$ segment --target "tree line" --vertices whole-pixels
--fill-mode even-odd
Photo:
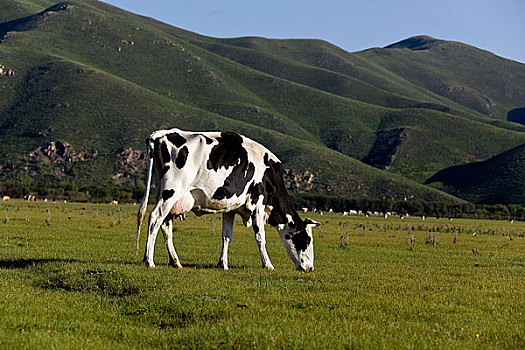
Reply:
[[[385,213],[389,212],[401,215],[441,217],[454,218],[487,219],[510,220],[525,220],[525,206],[514,204],[491,204],[457,203],[437,202],[418,200],[414,199],[408,200],[374,199],[376,198],[353,198],[335,197],[317,194],[297,194],[292,196],[294,204],[298,208],[304,208],[321,210],[326,212],[331,209],[335,212],[347,212],[354,210],[365,212],[372,212]]]
[[[426,201],[414,199],[408,200],[393,200],[389,199],[336,197],[319,194],[294,194],[292,199],[296,208],[304,208],[340,212],[355,210],[365,212],[376,212],[381,213],[394,212],[401,215],[443,217],[458,218],[487,219],[516,220],[525,220],[525,207],[517,204],[493,204],[455,203]],[[102,202],[114,200],[121,202],[137,202],[141,200],[144,192],[144,186],[141,182],[135,187],[120,185],[88,183],[82,185],[68,181],[56,182],[51,184],[43,182],[8,181],[0,184],[0,194],[10,196],[14,198],[21,198],[30,194],[42,199],[46,198],[59,200],[64,199],[83,202]]]

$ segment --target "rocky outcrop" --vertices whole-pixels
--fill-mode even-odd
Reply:
[[[46,176],[50,175],[57,179],[63,179],[86,176],[86,172],[90,172],[91,167],[99,157],[105,158],[109,157],[114,164],[113,169],[106,169],[112,172],[111,183],[118,185],[125,185],[133,187],[137,186],[137,179],[142,180],[146,172],[147,162],[145,152],[128,148],[121,149],[117,154],[105,154],[100,157],[96,150],[77,152],[68,142],[62,141],[51,141],[27,154],[24,161],[16,162],[6,162],[0,165],[0,173],[9,173],[12,175],[22,175],[34,177]]]
[[[314,186],[314,180],[316,176],[312,171],[306,170],[302,173],[297,172],[291,169],[285,168],[283,171],[283,177],[285,184],[286,188],[290,191],[294,193],[301,191],[307,191],[311,190]]]
[[[34,161],[41,157],[45,157],[48,158],[51,164],[61,163],[70,163],[70,164],[88,160],[89,159],[98,156],[96,151],[90,154],[84,151],[79,153],[76,153],[72,146],[66,142],[57,141],[53,141],[33,151],[28,154],[28,158],[30,161]]]
[[[74,169],[77,165],[89,162],[98,156],[98,152],[95,150],[91,152],[82,151],[77,153],[69,143],[61,141],[52,141],[44,145],[27,154],[26,162],[19,164],[13,171],[23,173],[33,177],[43,175],[51,175],[57,178],[64,178],[75,175]]]
[[[136,179],[140,179],[145,175],[147,163],[146,155],[143,151],[135,150],[128,148],[124,148],[118,155],[116,165],[115,165],[111,182],[120,185],[127,185],[134,186],[136,182]]]
[[[492,109],[497,107],[497,103],[488,96],[474,89],[462,86],[444,85],[439,88],[439,94],[456,102],[469,107],[482,113],[492,116]]]

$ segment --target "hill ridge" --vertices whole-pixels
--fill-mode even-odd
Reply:
[[[400,48],[404,48],[417,51],[418,50],[426,50],[436,45],[437,44],[447,42],[442,40],[434,38],[430,36],[424,35],[414,36],[410,37],[384,47],[385,49]]]

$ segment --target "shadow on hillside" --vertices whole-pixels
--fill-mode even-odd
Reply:
[[[36,14],[11,21],[2,23],[0,23],[0,40],[4,38],[9,32],[14,31],[21,31],[30,29],[32,25],[39,21],[44,19],[50,15],[59,11],[67,10],[71,9],[72,5],[66,2],[62,2],[52,6]]]
[[[47,263],[60,262],[70,263],[73,262],[79,262],[74,259],[68,259],[46,258],[40,259],[18,259],[0,260],[0,269],[21,269],[36,266],[42,265]]]

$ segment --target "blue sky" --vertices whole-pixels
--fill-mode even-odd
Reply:
[[[216,37],[262,36],[268,38],[312,38],[326,40],[350,52],[358,51],[373,47],[382,47],[412,36],[424,34],[441,39],[459,41],[490,51],[500,56],[525,63],[525,0],[443,0],[435,1],[391,0],[368,0],[354,1],[332,0],[317,1],[311,0],[177,0],[105,0],[103,1],[132,12],[157,19],[163,22],[201,34]]]

